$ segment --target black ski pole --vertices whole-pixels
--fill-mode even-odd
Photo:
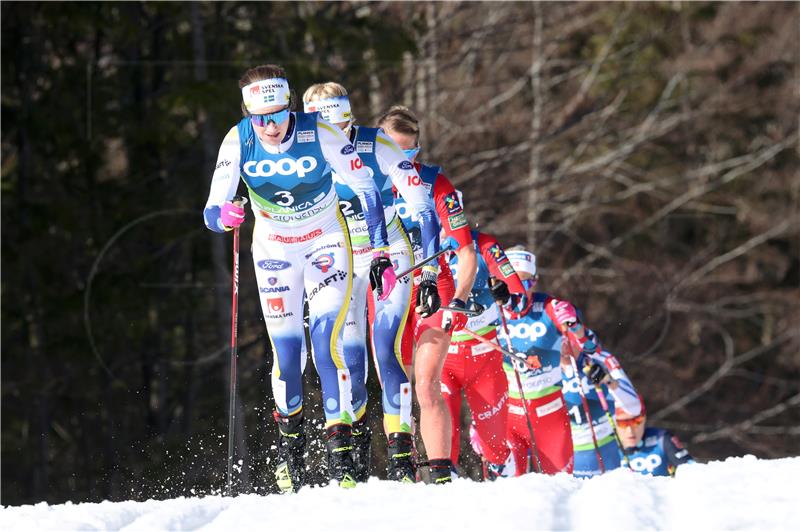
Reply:
[[[236,393],[237,383],[238,329],[238,297],[239,275],[239,250],[240,232],[238,226],[233,229],[233,253],[231,331],[230,363],[229,410],[228,450],[227,463],[227,495],[232,497],[232,484],[234,449]],[[233,199],[235,204],[242,205],[246,204],[247,199],[238,196]]]

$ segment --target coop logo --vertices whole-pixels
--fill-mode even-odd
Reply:
[[[291,263],[285,261],[272,259],[268,259],[257,262],[259,268],[269,271],[277,271],[287,269],[291,267]]]
[[[529,324],[530,323],[509,324],[508,326],[510,335],[512,339],[516,338],[520,339],[529,340],[533,342],[544,336],[547,332],[547,327],[542,323],[537,321]]]
[[[313,265],[323,273],[327,273],[330,268],[334,265],[334,258],[333,253],[325,253],[327,254],[322,254],[312,261],[312,265]]]
[[[580,392],[580,387],[582,383],[582,385],[584,394],[590,394],[591,391],[588,385],[588,380],[584,379],[579,380],[579,379],[573,376],[571,379],[566,380],[566,379],[562,381],[562,391],[564,394],[571,393],[576,394]]]
[[[246,174],[251,177],[270,177],[276,174],[285,176],[296,175],[302,178],[317,167],[317,162],[315,158],[310,156],[304,156],[297,159],[285,158],[274,161],[270,160],[250,161],[244,164],[243,169]]]
[[[658,467],[662,465],[662,458],[657,454],[651,454],[645,457],[636,457],[630,460],[630,466],[634,471],[641,472],[653,473]]]

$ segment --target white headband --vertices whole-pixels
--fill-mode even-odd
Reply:
[[[265,107],[269,107],[279,105],[288,105],[290,101],[290,90],[288,81],[283,78],[271,78],[273,79],[260,80],[252,83],[241,89],[242,97],[246,108],[250,113]]]
[[[332,124],[351,121],[352,117],[351,108],[348,96],[344,95],[311,102],[304,102],[304,111],[308,113],[318,111],[324,119]]]
[[[507,249],[506,255],[515,271],[520,272],[526,272],[532,276],[536,276],[536,258],[534,254],[524,250],[514,250],[508,251]]]

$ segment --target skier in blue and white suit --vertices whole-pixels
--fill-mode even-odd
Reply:
[[[616,405],[638,414],[640,401],[631,382],[617,360],[611,353],[596,348],[597,343],[593,332],[588,331],[589,340],[575,360],[580,376],[575,376],[571,363],[562,358],[562,389],[569,413],[574,453],[574,463],[573,476],[587,478],[621,467],[620,451],[613,432],[613,428],[603,408],[595,384],[599,386],[600,390],[607,402],[609,412],[613,413]],[[582,386],[589,408],[591,423],[587,417],[578,387]],[[592,428],[596,437],[597,449],[592,434]],[[602,459],[602,468],[597,456],[598,452]]]
[[[616,407],[616,421],[620,438],[632,470],[648,475],[659,476],[674,476],[679,465],[695,463],[693,458],[677,436],[664,429],[646,426],[646,413],[643,400],[641,403],[640,414],[629,413],[625,408]]]
[[[332,169],[356,192],[363,208],[373,253],[370,269],[382,298],[390,294],[395,282],[394,271],[386,253],[388,243],[380,192],[346,136],[316,113],[291,112],[291,91],[283,69],[275,65],[264,65],[248,70],[240,80],[244,118],[228,132],[222,144],[204,215],[206,225],[218,233],[240,224],[245,211],[232,202],[241,176],[247,186],[255,221],[252,250],[262,309],[273,349],[272,389],[276,405],[275,417],[281,432],[277,478],[281,491],[297,490],[303,482],[305,437],[302,425],[302,356],[304,350],[303,303],[305,293],[309,308],[309,327],[315,365],[320,376],[327,437],[330,476],[346,488],[355,484],[351,447],[352,404],[350,374],[344,358],[342,333],[352,287],[352,251],[346,224],[339,208],[332,176]]]
[[[368,236],[368,229],[357,193],[335,172],[334,179],[341,209],[346,219],[353,247],[354,261],[353,291],[344,331],[345,356],[353,381],[353,406],[356,418],[353,428],[354,452],[358,481],[366,481],[369,473],[371,435],[366,421],[367,393],[366,384],[367,352],[365,341],[368,330],[382,389],[383,425],[388,438],[389,466],[388,479],[411,482],[415,477],[409,451],[413,441],[411,416],[412,400],[411,384],[402,362],[401,341],[411,303],[411,275],[401,278],[387,300],[367,294],[370,283],[370,255],[373,251]],[[311,85],[303,95],[304,109],[308,112],[318,111],[326,120],[342,129],[350,138],[358,155],[370,171],[381,194],[388,233],[390,259],[397,270],[406,270],[413,262],[412,245],[393,204],[393,187],[406,201],[412,214],[420,223],[424,256],[430,256],[438,251],[439,237],[434,217],[434,205],[414,167],[404,152],[381,129],[354,125],[354,119],[346,89],[338,83],[328,82]],[[437,262],[423,266],[423,272],[430,271],[433,279],[438,272]],[[370,310],[369,328],[366,309],[368,301]]]

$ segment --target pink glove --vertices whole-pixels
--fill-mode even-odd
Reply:
[[[572,304],[566,301],[553,300],[552,304],[556,318],[558,327],[563,327],[565,326],[569,328],[573,327],[578,321],[576,310]]]
[[[245,220],[245,212],[243,207],[228,201],[221,207],[220,214],[220,220],[226,229],[238,227]]]
[[[373,252],[373,258],[370,267],[370,282],[373,290],[377,291],[379,301],[383,301],[387,299],[394,288],[396,284],[397,280],[395,272],[387,251],[382,250]]]
[[[469,438],[471,446],[476,454],[479,456],[482,456],[482,449],[480,439],[478,434],[474,423],[471,423],[469,429]]]

